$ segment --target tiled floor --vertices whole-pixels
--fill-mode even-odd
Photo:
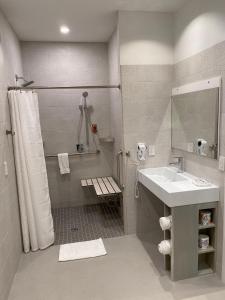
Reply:
[[[55,234],[55,244],[57,245],[81,241],[96,239],[100,237],[104,238],[108,238],[120,236],[124,235],[122,218],[119,213],[118,207],[114,207],[110,206],[106,203],[101,203],[101,204],[81,206],[80,207],[60,208],[56,208],[52,210],[53,215]]]
[[[154,266],[153,262],[136,236],[125,236],[116,238],[105,239],[104,242],[108,255],[90,259],[60,263],[58,261],[59,246],[54,246],[44,251],[23,255],[10,293],[9,300],[71,300],[75,299],[84,300],[193,300],[225,300],[225,286],[223,286],[215,275],[211,275],[199,277],[174,283],[169,280],[168,276],[160,274]]]

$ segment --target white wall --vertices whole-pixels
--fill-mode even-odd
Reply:
[[[120,49],[120,55],[121,65],[125,65],[162,64],[172,64],[174,60],[177,62],[196,54],[220,42],[225,40],[225,0],[190,0],[174,15],[167,13],[145,12],[133,12],[123,11],[119,12]]]
[[[6,300],[22,251],[18,202],[15,173],[15,169],[13,156],[12,137],[5,134],[5,130],[10,128],[9,110],[7,96],[7,89],[9,85],[15,85],[15,74],[22,75],[21,57],[20,52],[20,47],[16,36],[4,17],[0,11],[0,300]],[[7,162],[9,174],[5,177],[3,163],[5,161]]]
[[[110,84],[116,84],[116,85],[120,83],[120,56],[119,58],[120,50],[120,41],[119,32],[118,28],[116,28],[111,37],[108,44],[108,49],[109,69],[109,78]]]
[[[120,61],[121,65],[149,65],[153,64],[156,65],[173,64],[173,15],[168,13],[135,12],[121,11],[123,12],[119,12],[119,21],[120,43]]]
[[[175,63],[189,57],[202,51],[216,44],[225,40],[225,0],[189,0],[185,6],[176,13],[175,18]]]

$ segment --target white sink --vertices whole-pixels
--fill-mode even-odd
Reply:
[[[209,183],[205,186],[198,186],[194,183],[198,178],[186,172],[182,173],[178,173],[177,168],[171,167],[162,167],[160,168],[153,168],[143,169],[138,171],[138,180],[148,189],[154,194],[169,207],[173,207],[180,206],[219,201],[219,187],[213,184]]]

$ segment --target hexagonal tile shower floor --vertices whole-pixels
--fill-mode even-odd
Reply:
[[[108,238],[120,236],[124,235],[123,223],[118,207],[110,206],[106,203],[100,203],[102,204],[89,205],[76,207],[62,208],[56,208],[52,209],[53,218],[54,222],[55,234],[55,243],[56,245],[76,242],[95,239],[100,238]]]

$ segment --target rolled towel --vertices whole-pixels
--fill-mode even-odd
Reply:
[[[171,242],[171,240],[164,240],[158,245],[158,249],[160,253],[164,255],[168,255],[171,254],[172,247]]]
[[[68,174],[70,173],[69,162],[68,153],[61,153],[59,154],[58,155],[58,160],[60,172],[60,174]]]
[[[167,230],[171,228],[172,224],[172,217],[171,215],[167,217],[161,217],[159,220],[160,225],[162,229],[163,230]]]

